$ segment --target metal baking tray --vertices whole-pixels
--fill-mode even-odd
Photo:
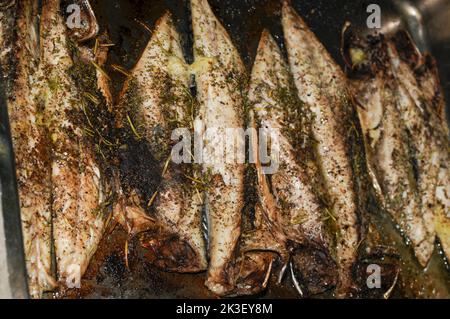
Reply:
[[[450,0],[419,0],[415,1],[399,0],[292,0],[292,4],[321,40],[338,63],[345,67],[340,54],[340,33],[345,22],[349,21],[363,34],[380,31],[368,28],[366,21],[369,15],[366,8],[371,4],[377,4],[381,8],[381,32],[389,33],[401,28],[408,30],[422,51],[430,51],[437,60],[443,88],[448,102],[450,98]],[[214,296],[203,286],[204,274],[186,275],[160,272],[151,266],[141,262],[130,242],[129,269],[124,265],[123,246],[127,235],[118,229],[105,236],[82,282],[83,288],[57,296],[68,298],[209,298]],[[137,22],[143,22],[152,28],[167,9],[172,12],[178,29],[182,35],[186,58],[189,62],[193,61],[191,24],[188,0],[90,0],[101,29],[100,33],[106,31],[114,46],[110,52],[109,63],[119,64],[129,69],[135,64],[150,37],[150,33]],[[280,16],[281,0],[209,0],[214,11],[229,32],[245,62],[247,69],[251,70],[261,32],[265,28],[269,29],[284,51],[284,47]],[[10,296],[27,297],[20,222],[12,152],[4,96],[0,92],[0,172],[2,204],[2,216],[5,232]],[[437,252],[426,272],[438,282],[438,295],[393,294],[393,297],[425,297],[430,296],[450,298],[450,271]],[[281,286],[274,284],[265,294],[255,297],[264,298],[294,298],[298,296],[289,281]],[[121,88],[124,78],[119,74],[111,73],[117,91]],[[393,225],[386,225],[390,232],[395,232]],[[0,237],[0,250],[3,241]]]

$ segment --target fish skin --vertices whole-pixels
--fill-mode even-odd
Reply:
[[[254,214],[253,218],[248,218],[242,226],[242,233],[239,242],[238,252],[234,267],[231,277],[234,283],[234,290],[226,296],[230,297],[260,294],[267,289],[273,270],[273,265],[276,259],[280,256],[282,261],[286,262],[289,258],[285,244],[280,242],[269,226],[263,209],[258,202],[254,207]]]
[[[446,106],[437,68],[436,61],[427,53],[422,55],[410,37],[406,32],[399,32],[394,37],[392,41],[396,48],[399,54],[399,58],[404,67],[404,74],[405,78],[402,78],[402,82],[411,97],[419,108],[420,107],[423,116],[427,122],[432,135],[428,143],[438,146],[439,173],[437,177],[436,196],[435,227],[436,233],[440,240],[442,248],[447,258],[450,259],[450,168],[449,137],[448,118],[446,112]]]
[[[43,3],[41,21],[42,71],[47,80],[47,86],[45,92],[44,114],[47,120],[48,138],[52,145],[52,171],[51,176],[52,180],[53,196],[52,210],[53,214],[53,232],[58,278],[62,285],[71,288],[78,287],[103,234],[105,223],[105,218],[101,206],[105,196],[101,179],[100,169],[96,163],[92,147],[83,133],[81,128],[75,121],[74,116],[82,113],[83,103],[76,85],[69,75],[69,71],[73,65],[68,42],[64,20],[60,13],[60,2],[56,0],[50,0]]]
[[[435,140],[439,145],[439,162],[440,166],[437,183],[436,192],[437,209],[436,210],[436,232],[447,260],[450,260],[450,162],[448,118],[446,112],[446,106],[435,62],[431,57],[424,58],[429,60],[427,70],[419,80],[425,99],[427,108],[429,113],[433,114],[432,119]],[[422,80],[424,78],[428,78],[428,81]],[[426,85],[431,86],[428,90]]]
[[[150,143],[152,152],[156,160],[164,166],[171,154],[171,139],[172,129],[185,127],[190,129],[191,121],[189,112],[190,102],[188,98],[190,75],[184,59],[180,37],[172,20],[170,13],[166,13],[158,22],[152,37],[138,62],[131,72],[131,76],[126,82],[121,99],[124,103],[132,98],[130,94],[138,96],[140,101],[131,117],[136,120],[136,124],[144,127],[146,141]],[[204,243],[201,219],[202,199],[199,195],[194,182],[182,176],[189,173],[181,166],[169,165],[153,202],[154,220],[150,220],[144,209],[138,205],[132,206],[128,205],[128,222],[137,223],[139,228],[133,233],[145,232],[139,236],[142,247],[154,252],[149,258],[155,265],[167,271],[184,272],[197,272],[205,270],[207,266],[205,242]],[[180,118],[179,127],[174,127],[170,122],[172,118]],[[166,101],[168,93],[173,96],[173,101]],[[155,232],[155,228],[160,228],[160,231]],[[134,215],[130,216],[130,210]]]
[[[440,166],[437,183],[436,192],[437,209],[436,210],[436,232],[447,260],[450,260],[450,162],[448,114],[446,112],[446,104],[439,78],[436,62],[430,55],[426,54],[422,58],[425,70],[422,74],[418,73],[416,76],[423,96],[424,107],[426,108],[426,112],[431,115],[431,127],[433,128],[434,140],[439,146],[439,162]]]
[[[280,244],[285,245],[284,250],[291,253],[293,266],[300,274],[303,285],[309,295],[321,293],[334,287],[338,281],[335,262],[332,258],[335,254],[333,240],[324,221],[327,215],[323,204],[313,185],[321,183],[317,180],[318,170],[314,162],[314,158],[308,157],[313,148],[311,132],[307,129],[309,120],[305,114],[301,114],[303,106],[297,95],[288,67],[276,43],[268,31],[263,30],[252,73],[249,92],[249,101],[261,128],[271,131],[277,130],[280,134],[277,138],[279,146],[279,156],[277,160],[279,169],[270,177],[272,193],[269,189],[267,177],[262,174],[259,160],[257,160],[260,197],[272,232],[275,232]],[[289,130],[301,131],[301,136],[291,136]],[[296,97],[292,102],[282,100],[290,94]],[[297,150],[293,145],[297,139],[303,140]],[[286,103],[298,103],[298,105],[291,105]],[[310,174],[315,171],[316,175]]]
[[[416,162],[418,174],[417,180],[419,193],[421,198],[421,203],[422,217],[427,228],[428,236],[428,242],[434,242],[436,232],[435,228],[436,194],[436,187],[440,169],[440,152],[441,147],[434,137],[433,127],[427,122],[425,114],[426,110],[422,110],[422,106],[416,103],[409,93],[412,89],[406,89],[409,87],[416,87],[418,86],[413,73],[405,61],[402,60],[394,44],[391,40],[388,44],[388,50],[393,71],[397,81],[396,90],[398,101],[399,112],[406,126],[414,151],[413,151]]]
[[[32,298],[41,298],[44,292],[54,289],[56,284],[52,271],[51,238],[51,225],[52,221],[51,210],[51,202],[52,194],[51,189],[49,151],[46,142],[46,132],[41,121],[39,91],[44,83],[39,77],[39,50],[37,44],[37,26],[34,19],[37,13],[37,1],[25,0],[18,5],[17,30],[17,44],[12,51],[16,65],[11,81],[11,88],[8,92],[8,108],[15,159],[22,223],[29,291]]]
[[[203,152],[203,170],[209,181],[206,192],[207,204],[207,214],[209,221],[209,237],[210,261],[205,285],[215,294],[224,295],[233,290],[233,282],[229,281],[228,268],[232,263],[241,231],[241,214],[244,204],[244,165],[239,163],[224,163],[224,158],[233,153],[236,145],[243,145],[244,141],[238,138],[233,150],[227,150],[228,154],[218,154],[220,149],[219,145],[225,140],[220,138],[226,135],[226,129],[243,129],[244,125],[242,115],[244,111],[242,95],[239,88],[239,82],[245,75],[244,65],[227,32],[215,16],[206,0],[191,0],[192,21],[194,34],[194,50],[195,64],[203,63],[207,66],[198,68],[195,73],[197,84],[197,96],[200,106],[197,118],[198,130],[203,136],[204,145]],[[207,129],[215,129],[217,133],[212,136],[205,133]]]
[[[313,134],[317,144],[317,151],[322,174],[330,201],[332,210],[335,215],[339,231],[339,238],[337,246],[337,258],[340,274],[340,283],[338,289],[338,294],[347,294],[354,285],[351,276],[351,270],[357,258],[357,248],[360,241],[358,198],[355,182],[357,177],[352,170],[351,141],[352,124],[354,113],[346,79],[341,69],[333,60],[322,44],[310,30],[302,19],[289,4],[288,1],[284,1],[282,11],[282,21],[289,62],[300,97],[309,107],[314,116]]]
[[[434,236],[428,233],[421,211],[421,199],[418,195],[411,157],[410,139],[407,134],[407,126],[402,120],[400,109],[402,101],[399,95],[399,87],[391,68],[386,42],[382,38],[370,40],[370,46],[363,49],[368,57],[366,62],[368,71],[361,67],[362,73],[362,78],[351,81],[356,93],[356,97],[359,102],[358,112],[368,148],[367,157],[368,164],[372,169],[382,192],[384,205],[395,221],[411,241],[416,257],[421,265],[426,265],[434,249]]]

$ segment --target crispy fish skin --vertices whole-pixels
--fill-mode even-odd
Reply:
[[[157,161],[161,163],[161,171],[165,171],[164,167],[171,155],[171,134],[173,129],[182,128],[190,129],[192,124],[191,113],[192,102],[189,90],[189,81],[190,77],[184,58],[179,35],[174,25],[170,14],[166,13],[158,22],[152,37],[137,64],[131,72],[131,76],[125,85],[122,100],[126,103],[130,100],[139,100],[135,105],[130,105],[135,110],[130,110],[135,123],[144,127],[145,136]],[[155,265],[167,271],[186,272],[197,272],[205,270],[207,266],[205,244],[202,231],[201,212],[203,202],[196,188],[196,182],[183,177],[189,173],[183,166],[169,165],[167,170],[162,177],[162,182],[153,203],[154,217],[156,223],[163,231],[153,232],[151,222],[147,230],[152,230],[139,236],[143,246],[154,253],[150,258]],[[141,211],[137,214],[138,218],[135,222],[146,225],[147,213],[137,207],[134,211]],[[143,218],[143,222],[138,221]]]
[[[285,0],[282,11],[282,21],[290,66],[300,98],[308,105],[314,116],[313,129],[314,137],[317,143],[317,151],[322,175],[325,182],[332,211],[337,221],[338,229],[337,260],[340,270],[340,291],[345,293],[352,286],[351,269],[357,257],[357,248],[360,238],[360,233],[358,225],[358,197],[355,185],[356,176],[352,169],[351,142],[351,135],[356,133],[352,128],[353,110],[349,95],[346,78],[342,71],[316,37],[308,28],[305,23],[292,7]]]
[[[440,240],[442,248],[448,259],[450,259],[450,168],[449,137],[448,119],[446,112],[446,105],[435,60],[428,54],[422,55],[417,48],[409,35],[405,32],[399,32],[393,37],[393,42],[399,54],[399,58],[404,68],[404,73],[401,80],[408,93],[420,109],[422,116],[428,124],[432,136],[427,144],[437,145],[438,149],[439,172],[437,177],[436,192],[436,200],[435,221],[436,233]]]
[[[48,144],[46,142],[46,133],[42,122],[43,118],[40,110],[39,91],[42,87],[43,82],[38,73],[39,49],[37,45],[37,26],[34,20],[37,12],[37,1],[27,0],[20,3],[17,24],[18,41],[13,53],[17,62],[13,78],[13,84],[8,96],[8,109],[13,143],[16,160],[16,170],[19,194],[29,290],[32,298],[40,298],[44,292],[51,290],[56,287],[56,282],[52,275],[51,238],[51,175]]]
[[[436,190],[437,180],[439,175],[440,167],[439,155],[441,147],[434,136],[433,127],[426,119],[425,110],[421,109],[421,105],[416,103],[409,93],[408,87],[417,86],[417,82],[412,71],[409,67],[406,62],[402,60],[394,44],[391,40],[388,44],[388,50],[393,71],[397,79],[396,90],[399,112],[406,126],[413,149],[413,155],[416,163],[418,191],[421,198],[421,205],[422,217],[427,228],[428,236],[427,242],[434,242],[435,236],[435,232]]]
[[[95,163],[92,147],[76,121],[83,113],[83,103],[77,88],[69,75],[69,71],[73,64],[69,49],[64,20],[60,13],[60,2],[56,0],[50,0],[43,3],[41,22],[41,38],[43,74],[47,80],[47,87],[45,91],[45,98],[44,113],[49,133],[47,138],[51,141],[52,178],[53,198],[52,208],[53,216],[53,233],[57,268],[58,280],[70,288],[78,287],[91,258],[94,253],[103,234],[105,219],[101,206],[104,199],[99,166]]]
[[[398,90],[398,84],[391,69],[386,43],[382,37],[371,40],[368,48],[357,48],[358,52],[363,52],[366,57],[368,66],[358,66],[363,74],[361,79],[352,80],[352,84],[355,89],[359,103],[358,110],[365,139],[368,146],[367,157],[368,164],[372,169],[382,192],[385,207],[402,230],[411,241],[416,256],[421,265],[426,265],[434,249],[434,237],[429,233],[421,212],[421,199],[417,191],[411,155],[411,148],[406,125],[402,120],[398,103],[402,102]]]
[[[249,101],[253,108],[260,127],[268,132],[278,132],[276,138],[279,145],[279,157],[272,159],[276,161],[278,169],[273,175],[263,176],[258,168],[260,183],[268,183],[269,178],[273,194],[268,193],[269,187],[260,184],[259,191],[263,202],[269,200],[274,204],[265,203],[261,205],[268,210],[266,214],[274,232],[282,232],[278,236],[286,246],[286,250],[291,250],[293,267],[300,275],[300,283],[308,294],[316,294],[334,287],[337,282],[336,264],[333,259],[334,253],[334,243],[328,228],[324,221],[327,216],[326,211],[316,192],[315,185],[320,184],[317,180],[317,175],[311,176],[312,171],[318,172],[313,157],[309,156],[313,150],[309,121],[302,104],[298,97],[288,68],[276,43],[266,29],[262,34],[252,74],[249,93]],[[294,143],[299,145],[296,150]]]
[[[229,278],[227,268],[232,262],[241,231],[241,213],[244,203],[244,165],[239,163],[235,160],[225,162],[224,158],[233,158],[237,147],[245,142],[238,136],[236,144],[224,152],[220,145],[224,143],[227,129],[243,129],[244,123],[241,115],[244,111],[242,96],[239,89],[239,82],[245,74],[245,69],[238,53],[226,31],[213,13],[206,0],[191,0],[191,7],[194,36],[194,54],[196,67],[197,95],[200,106],[196,122],[201,124],[199,130],[203,135],[204,146],[203,151],[203,169],[209,180],[206,193],[207,205],[207,214],[209,222],[209,236],[210,260],[207,277],[206,285],[210,290],[219,295],[224,295],[233,289],[233,284]],[[204,134],[208,130],[215,130],[214,134]],[[203,61],[203,66],[198,65]]]
[[[14,29],[16,17],[17,5],[14,1],[9,1],[5,6],[0,8],[0,65],[3,77],[8,79],[12,69],[12,65],[11,60],[13,48],[13,43],[15,35]]]

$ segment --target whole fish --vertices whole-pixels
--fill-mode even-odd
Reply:
[[[12,53],[16,62],[15,70],[11,79],[12,84],[8,94],[8,110],[16,164],[16,170],[18,186],[29,289],[31,297],[40,298],[44,292],[51,290],[57,285],[52,272],[52,240],[51,236],[52,232],[51,199],[52,201],[50,151],[48,147],[47,134],[44,123],[45,119],[42,112],[42,100],[39,95],[39,91],[44,88],[45,83],[39,70],[40,53],[38,43],[38,27],[36,19],[38,10],[37,1],[25,0],[18,5],[17,28],[17,40]]]
[[[405,124],[413,150],[412,153],[415,167],[418,192],[421,199],[421,207],[422,215],[429,237],[428,242],[434,242],[435,236],[436,187],[440,168],[439,156],[441,147],[435,138],[433,125],[427,119],[426,110],[422,109],[421,105],[416,103],[410,94],[407,88],[413,86],[418,86],[413,73],[406,62],[402,60],[394,44],[391,40],[388,44],[388,50],[393,71],[397,81],[395,94],[397,95],[399,112]]]
[[[215,16],[206,0],[191,0],[192,21],[194,34],[194,54],[195,60],[193,68],[195,72],[199,105],[199,111],[196,120],[196,130],[202,138],[203,144],[202,161],[203,173],[207,181],[206,192],[207,215],[209,223],[209,246],[210,260],[207,276],[206,285],[210,290],[219,295],[224,295],[233,289],[233,283],[229,281],[228,267],[232,264],[241,230],[241,215],[244,203],[244,161],[239,161],[236,157],[244,144],[243,138],[239,133],[232,137],[234,141],[233,145],[224,146],[227,136],[227,131],[237,132],[243,130],[244,124],[243,116],[244,110],[242,94],[240,89],[242,80],[245,75],[245,69],[242,61],[227,32]]]
[[[288,1],[284,1],[282,11],[282,22],[290,66],[300,99],[307,105],[313,115],[312,131],[316,144],[316,150],[321,173],[327,192],[327,202],[332,215],[336,218],[337,230],[337,262],[339,266],[340,278],[338,293],[347,293],[353,285],[351,275],[351,270],[357,258],[357,248],[360,241],[360,232],[358,224],[359,207],[358,196],[355,182],[357,175],[353,170],[352,161],[362,154],[352,154],[353,139],[358,143],[357,126],[345,76],[340,68],[333,60],[324,47],[293,8],[289,5]]]
[[[311,118],[305,106],[299,98],[289,70],[276,43],[266,29],[262,35],[252,73],[249,94],[249,100],[260,128],[267,135],[272,135],[272,143],[278,144],[278,154],[271,154],[271,160],[276,162],[277,171],[265,176],[260,167],[261,163],[257,161],[260,198],[270,224],[269,228],[292,255],[291,260],[296,282],[300,293],[317,294],[334,287],[338,281],[336,269],[334,245],[330,224],[325,221],[333,222],[330,216],[327,212],[323,202],[319,199],[321,183],[315,162],[311,129]]]
[[[382,36],[368,39],[365,43],[349,36],[347,46],[355,78],[352,82],[359,103],[358,112],[366,141],[368,165],[374,174],[375,181],[380,187],[384,206],[411,242],[416,256],[421,265],[426,265],[433,251],[434,245],[434,235],[429,233],[421,209],[421,198],[418,193],[411,153],[411,144],[407,126],[402,119],[400,109],[405,106],[405,97],[400,96],[400,88],[392,71],[386,40]]]
[[[449,259],[450,255],[450,170],[449,137],[448,120],[446,112],[446,105],[439,78],[439,74],[437,68],[435,60],[428,54],[421,54],[409,35],[406,32],[402,31],[396,34],[392,41],[398,53],[398,60],[403,72],[400,80],[408,94],[421,111],[421,116],[427,124],[431,133],[426,145],[433,145],[438,153],[438,160],[439,171],[437,177],[437,183],[435,189],[436,194],[435,221],[436,233],[440,240],[444,252]]]
[[[43,3],[41,21],[42,73],[47,82],[44,92],[44,117],[48,131],[48,139],[51,145],[51,172],[52,194],[53,233],[58,280],[69,288],[79,287],[81,279],[98,245],[104,230],[106,215],[103,209],[103,203],[106,197],[99,166],[96,161],[94,148],[83,129],[88,126],[84,113],[86,107],[76,84],[69,74],[74,64],[72,59],[69,40],[64,19],[60,13],[60,1],[50,0]]]
[[[135,127],[135,134],[140,134],[149,143],[151,152],[157,162],[162,164],[157,173],[162,175],[159,187],[150,197],[145,199],[153,212],[153,221],[148,221],[149,217],[145,208],[140,205],[125,205],[125,219],[141,226],[139,238],[148,258],[157,266],[167,271],[186,272],[198,272],[206,269],[207,265],[205,244],[203,236],[202,219],[202,211],[203,199],[201,194],[203,183],[195,168],[189,168],[184,163],[176,164],[172,163],[172,131],[176,129],[187,129],[190,133],[193,123],[194,99],[191,95],[189,87],[190,75],[183,54],[180,38],[170,14],[166,13],[158,22],[151,38],[141,57],[131,72],[119,101],[119,112],[126,112],[126,125]],[[142,133],[136,131],[140,127],[144,128]],[[136,196],[143,197],[141,193]]]

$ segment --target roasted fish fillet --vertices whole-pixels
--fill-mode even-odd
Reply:
[[[325,221],[329,216],[319,197],[320,181],[314,155],[311,127],[311,116],[307,114],[308,110],[299,98],[288,68],[276,43],[268,32],[264,31],[261,38],[252,74],[249,92],[249,100],[260,128],[260,134],[272,135],[272,143],[278,143],[278,154],[271,154],[271,160],[277,162],[275,166],[278,170],[269,175],[263,175],[260,167],[258,167],[259,192],[270,225],[270,229],[292,255],[292,266],[299,278],[294,278],[302,292],[309,295],[320,293],[335,286],[338,281],[334,256],[334,244],[329,226]],[[262,164],[258,161],[257,166]]]
[[[423,110],[421,105],[416,103],[406,88],[417,84],[413,72],[405,62],[401,59],[393,42],[388,42],[388,50],[393,71],[397,81],[395,91],[398,101],[397,106],[402,119],[405,124],[410,143],[412,147],[412,154],[415,171],[417,186],[421,202],[421,214],[429,237],[426,241],[434,243],[435,235],[436,188],[440,167],[439,155],[441,147],[435,137],[433,125],[427,120],[426,110]]]
[[[384,206],[411,242],[417,258],[422,265],[426,265],[433,251],[434,245],[434,235],[429,232],[421,210],[421,198],[418,194],[411,152],[412,147],[407,126],[403,120],[400,109],[405,107],[406,97],[401,96],[400,88],[391,68],[388,50],[385,39],[381,36],[377,38],[370,38],[367,43],[347,44],[355,78],[352,82],[359,102],[358,111],[367,147],[367,157],[368,165],[374,174],[375,181],[380,187],[383,198]],[[352,37],[346,40],[351,41]]]
[[[39,94],[41,89],[45,89],[45,83],[39,71],[38,25],[35,19],[37,14],[37,1],[28,0],[20,2],[18,6],[17,31],[17,44],[13,52],[16,63],[11,90],[8,94],[8,106],[14,150],[16,159],[16,167],[26,259],[30,295],[34,298],[40,298],[43,292],[48,291],[55,287],[56,282],[52,275],[51,264],[52,266],[51,249],[52,242],[51,235],[51,226],[52,222],[51,209],[52,192],[51,185],[51,172],[50,151],[48,147],[47,137],[42,110],[42,101]]]
[[[68,73],[73,65],[67,36],[65,22],[60,13],[60,1],[50,0],[43,3],[41,22],[42,69],[47,82],[44,92],[44,117],[48,131],[48,139],[51,144],[51,166],[53,233],[57,268],[58,280],[70,288],[79,287],[81,278],[102,236],[105,222],[105,215],[102,210],[104,194],[99,167],[96,162],[93,147],[83,131],[83,111],[84,105],[77,87]]]
[[[308,106],[313,115],[312,131],[316,144],[316,150],[322,176],[326,186],[329,206],[332,214],[336,219],[338,228],[337,235],[337,258],[340,274],[339,292],[345,293],[352,286],[351,269],[357,257],[357,248],[360,238],[360,233],[358,227],[358,197],[355,181],[357,177],[352,168],[354,157],[352,153],[352,140],[358,134],[355,129],[353,109],[349,96],[346,78],[339,66],[334,62],[324,47],[310,30],[302,19],[288,3],[284,0],[282,12],[282,22],[290,66],[300,99]]]
[[[207,266],[205,245],[202,226],[202,209],[203,199],[200,194],[201,182],[194,168],[190,169],[183,164],[171,164],[172,130],[186,128],[190,133],[193,123],[192,114],[195,104],[189,88],[190,74],[184,58],[179,35],[174,25],[170,14],[166,13],[158,22],[152,37],[126,83],[119,105],[121,112],[128,112],[129,125],[143,128],[143,136],[148,143],[155,160],[161,164],[158,174],[162,174],[161,184],[155,194],[147,199],[154,213],[154,227],[150,221],[147,228],[141,227],[140,231],[146,231],[139,235],[141,243],[148,250],[147,257],[157,266],[167,271],[186,272],[196,272],[205,270]],[[125,219],[139,225],[147,224],[148,214],[138,204],[132,212],[137,212],[136,217],[125,215]],[[141,223],[138,219],[145,219]]]
[[[439,169],[435,191],[436,200],[435,213],[435,229],[447,258],[450,258],[450,172],[449,137],[448,120],[446,114],[446,107],[435,60],[428,54],[422,55],[417,48],[410,37],[406,32],[399,32],[394,37],[392,41],[393,45],[397,51],[398,69],[402,71],[400,80],[408,94],[420,110],[420,115],[427,124],[431,132],[429,138],[426,143],[427,147],[433,146],[438,154],[438,164]],[[434,170],[428,173],[434,173]]]
[[[196,79],[199,105],[199,113],[196,119],[197,129],[203,140],[203,172],[207,181],[206,200],[209,225],[209,242],[210,260],[207,277],[206,285],[210,290],[219,295],[224,295],[233,289],[233,285],[230,281],[227,272],[227,268],[232,262],[240,233],[241,219],[241,213],[244,202],[244,165],[235,158],[244,143],[242,136],[236,136],[233,145],[224,146],[228,130],[235,132],[244,126],[242,115],[244,111],[240,83],[245,74],[245,69],[240,57],[225,29],[214,15],[206,0],[191,0],[192,21],[194,34],[194,54],[195,58],[194,67]]]

